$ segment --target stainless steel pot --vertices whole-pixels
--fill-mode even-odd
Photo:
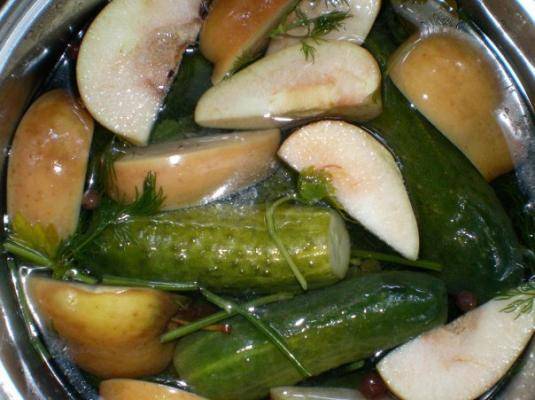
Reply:
[[[47,74],[66,42],[81,25],[83,21],[101,5],[102,0],[8,0],[0,10],[0,145],[2,149],[1,162],[3,174],[9,140],[22,114],[39,84]],[[30,341],[35,332],[28,331],[22,319],[18,300],[17,277],[8,269],[6,258],[2,256],[0,270],[0,398],[12,400],[52,399],[56,400],[81,398],[79,394],[80,384],[73,385],[72,380],[61,367],[49,360],[45,360],[34,351]],[[488,38],[515,79],[532,113],[535,102],[535,0],[465,0],[460,2]],[[521,373],[517,375],[502,396],[503,399],[535,400],[535,350],[533,344]],[[1,197],[0,208],[5,211],[5,196]]]

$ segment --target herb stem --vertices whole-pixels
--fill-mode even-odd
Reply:
[[[419,268],[431,270],[440,272],[443,268],[441,264],[434,262],[426,260],[410,260],[400,257],[393,255],[382,253],[363,250],[353,249],[351,253],[353,257],[367,259],[374,259],[374,260],[387,262]]]
[[[53,265],[53,261],[41,253],[19,242],[8,239],[3,245],[5,250],[34,264],[41,266],[49,267]]]
[[[283,337],[274,329],[251,312],[243,308],[237,304],[229,300],[223,298],[207,290],[202,288],[201,293],[209,301],[226,311],[228,315],[232,314],[234,312],[242,316],[253,325],[269,339],[294,366],[304,378],[312,377],[312,373],[306,369],[288,347]]]
[[[279,199],[274,202],[266,208],[266,222],[268,230],[269,235],[274,242],[284,258],[290,267],[293,273],[303,290],[307,291],[308,287],[306,279],[300,271],[277,233],[274,215],[276,208],[284,203],[289,201],[294,198],[287,196]]]
[[[234,309],[231,313],[224,311],[218,312],[199,320],[173,330],[161,335],[160,340],[163,344],[180,338],[202,329],[208,326],[216,324],[230,317],[237,315],[237,313]],[[294,295],[289,293],[280,293],[259,298],[247,303],[242,306],[245,309],[249,309],[276,302],[290,299],[294,297]]]
[[[105,285],[137,287],[156,289],[158,290],[176,292],[187,292],[199,290],[198,284],[194,282],[182,283],[169,282],[144,280],[135,278],[128,278],[109,275],[104,275],[102,278],[101,283]]]

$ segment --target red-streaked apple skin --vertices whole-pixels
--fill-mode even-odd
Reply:
[[[528,313],[520,314],[503,312],[506,306],[520,297],[504,300],[493,300],[471,311],[449,324],[435,329],[398,348],[381,360],[378,366],[378,370],[392,392],[401,399],[412,400],[469,400],[477,398],[498,382],[506,373],[521,354],[533,335],[535,328],[535,309]]]
[[[38,223],[44,226],[53,225],[60,238],[65,238],[74,232],[77,226],[94,126],[93,120],[80,103],[64,90],[55,90],[44,94],[35,101],[25,114],[16,131],[9,157],[7,183],[7,210],[12,220],[18,213],[31,223]]]
[[[310,168],[326,171],[331,177],[337,201],[349,215],[408,259],[417,259],[419,249],[419,237],[417,223],[401,173],[391,153],[380,143],[367,132],[357,126],[341,121],[322,121],[307,125],[294,132],[282,145],[278,153],[281,158],[293,168],[300,171]]]
[[[180,63],[183,53],[187,46],[195,41],[201,26],[200,12],[201,0],[114,0],[105,7],[91,24],[84,37],[79,52],[76,71],[78,87],[82,98],[89,111],[98,122],[113,132],[138,145],[147,144],[151,129],[169,86]]]
[[[208,16],[203,25],[200,37],[200,49],[204,56],[215,64],[212,79],[214,84],[218,83],[228,74],[238,67],[240,59],[246,59],[254,56],[267,45],[269,35],[286,13],[296,4],[297,0],[213,0]]]
[[[163,206],[166,210],[205,203],[226,196],[267,177],[275,164],[276,153],[280,143],[280,131],[276,129],[262,131],[241,132],[162,143],[131,151],[114,164],[115,179],[110,194],[118,200],[131,202],[142,189],[145,177],[151,172],[155,174],[157,185],[162,188],[165,198]]]
[[[377,62],[367,50],[355,44],[342,41],[325,41],[317,44],[314,59],[304,57],[300,45],[292,46],[263,58],[211,88],[200,98],[195,111],[195,121],[202,126],[233,129],[263,129],[287,125],[299,120],[325,116],[335,116],[344,117],[350,120],[369,120],[380,114],[382,110],[380,89],[381,75]]]

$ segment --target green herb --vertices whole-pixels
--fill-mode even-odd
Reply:
[[[84,257],[84,252],[91,243],[109,226],[125,220],[131,216],[152,215],[158,212],[163,204],[164,198],[162,189],[157,190],[155,174],[149,173],[145,179],[142,194],[137,193],[134,202],[127,204],[119,203],[105,197],[101,205],[93,214],[88,226],[77,231],[66,240],[60,243],[57,233],[52,226],[44,228],[39,224],[31,224],[22,216],[15,216],[12,226],[12,233],[3,244],[4,248],[9,252],[26,260],[38,265],[52,268],[55,277],[62,278],[67,271],[83,263]],[[117,235],[121,234],[121,230],[117,230]]]
[[[269,234],[272,240],[274,241],[282,255],[290,267],[294,275],[301,286],[303,290],[307,290],[308,286],[307,282],[305,278],[298,268],[279,236],[277,232],[274,215],[277,208],[284,203],[289,201],[293,199],[293,197],[284,197],[277,200],[270,205],[266,206],[266,214],[265,219]]]
[[[195,332],[204,328],[218,323],[233,316],[237,315],[237,313],[234,309],[230,314],[226,311],[222,311],[196,321],[163,334],[160,339],[163,344],[180,338]],[[268,304],[285,300],[289,300],[295,296],[289,293],[280,293],[259,298],[244,304],[242,307],[247,310]]]
[[[391,263],[403,265],[435,271],[442,271],[443,268],[441,264],[432,261],[424,260],[410,260],[400,257],[394,255],[364,250],[353,249],[351,252],[352,256],[357,258],[357,260],[353,259],[350,261],[355,264],[360,264],[360,259],[369,259],[378,261],[382,261]]]
[[[206,297],[206,299],[224,310],[230,315],[234,312],[242,316],[253,325],[269,339],[296,368],[304,378],[312,377],[312,373],[307,370],[296,357],[287,346],[283,337],[274,329],[255,315],[232,301],[225,299],[205,289],[201,289],[201,293]]]
[[[151,288],[163,291],[180,292],[196,291],[199,290],[199,286],[196,282],[182,283],[155,281],[145,280],[133,278],[127,278],[108,275],[104,275],[102,278],[101,283],[105,285]]]
[[[325,169],[318,169],[314,167],[309,167],[300,172],[298,183],[298,196],[300,201],[306,204],[312,205],[322,201],[325,201],[333,205],[337,208],[341,208],[336,200],[335,194],[335,190],[332,183],[332,175]]]
[[[517,313],[516,318],[518,318],[522,315],[531,313],[535,308],[535,280],[532,280],[497,297],[496,300],[510,300],[516,298],[500,311],[508,313]]]
[[[225,75],[224,79],[227,79],[231,77],[234,73],[243,68],[249,65],[255,61],[258,57],[258,54],[256,54],[250,51],[245,51],[236,59],[231,68],[229,72]]]
[[[351,16],[348,11],[332,11],[314,18],[310,18],[298,7],[281,22],[270,34],[271,38],[283,37],[301,39],[301,48],[306,60],[314,60],[316,50],[313,44],[318,44],[327,35],[331,32],[339,30],[343,28],[345,20]],[[293,29],[303,28],[305,33],[292,33]],[[290,20],[290,15],[295,15],[295,19]]]

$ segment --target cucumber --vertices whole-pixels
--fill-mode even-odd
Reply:
[[[197,282],[216,291],[232,292],[239,291],[272,292],[301,289],[298,282],[276,245],[269,235],[265,221],[265,210],[264,206],[236,207],[226,204],[181,210],[150,217],[135,217],[108,229],[93,244],[86,258],[89,266],[94,272],[135,278],[183,282]],[[330,209],[291,206],[277,208],[275,219],[279,236],[311,288],[332,284],[345,276],[349,262],[349,237],[343,221],[337,213]]]
[[[450,292],[455,293],[465,290],[473,292],[481,302],[490,299],[498,292],[514,286],[520,282],[522,274],[521,255],[518,241],[510,221],[492,189],[484,180],[464,155],[419,114],[410,105],[387,76],[383,88],[384,110],[380,116],[365,126],[392,151],[399,164],[417,217],[420,235],[420,257],[442,263],[444,269],[439,276],[445,281]],[[396,47],[383,18],[376,23],[365,44],[379,62],[386,76],[387,72],[387,60]]]
[[[365,358],[379,350],[391,348],[404,342],[411,338],[444,322],[446,318],[446,288],[439,279],[424,274],[400,271],[393,271],[354,277],[320,290],[311,291],[287,301],[269,305],[258,310],[258,316],[268,323],[284,337],[288,346],[305,366],[315,375],[344,364]],[[233,329],[229,335],[210,332],[199,332],[184,338],[178,342],[174,359],[174,365],[180,377],[197,393],[213,400],[252,400],[264,398],[272,387],[292,385],[302,380],[302,376],[279,350],[260,332],[242,317],[235,317],[227,321]]]

